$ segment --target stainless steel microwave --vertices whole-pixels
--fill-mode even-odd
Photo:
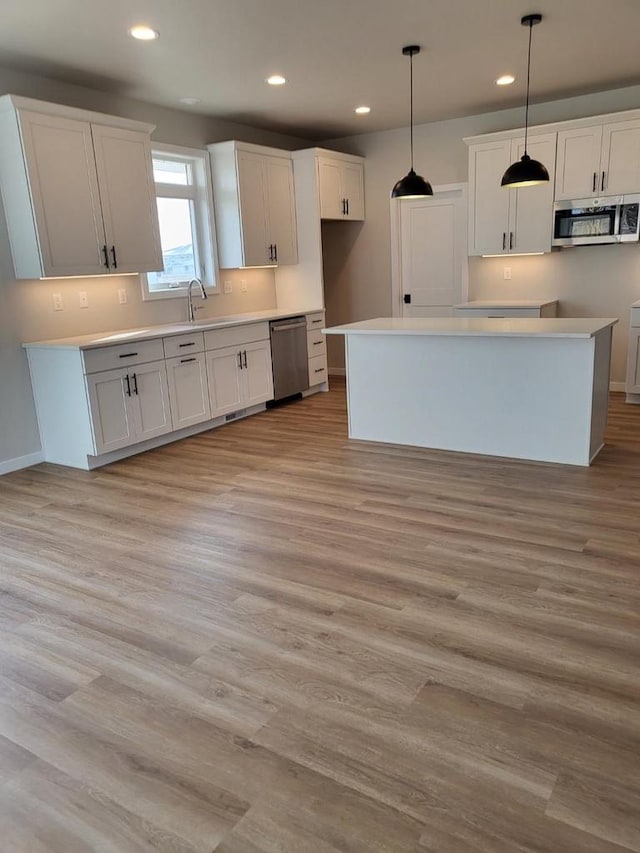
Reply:
[[[600,197],[556,202],[554,206],[554,230],[552,242],[554,246],[569,246],[632,242],[639,240],[639,220],[640,194]]]

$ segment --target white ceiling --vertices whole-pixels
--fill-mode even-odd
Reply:
[[[414,61],[416,119],[417,123],[519,105],[524,100],[527,30],[519,25],[522,14],[541,11],[545,20],[533,30],[532,99],[538,101],[640,83],[640,0],[397,0],[101,0],[22,0],[3,4],[0,31],[0,64],[6,65],[156,103],[318,139],[402,126],[408,123],[408,59],[400,54],[403,44],[418,43],[425,49]],[[127,28],[142,21],[160,31],[160,40],[143,44],[128,37]],[[263,80],[274,71],[284,74],[290,82],[282,88],[268,87]],[[511,87],[496,87],[494,79],[509,71],[518,78]],[[202,100],[197,107],[182,107],[178,98],[194,95]],[[372,107],[370,116],[355,116],[352,109],[362,102]]]

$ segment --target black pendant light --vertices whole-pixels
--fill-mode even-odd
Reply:
[[[407,175],[396,183],[391,193],[391,198],[419,198],[433,195],[433,190],[431,184],[415,172],[413,166],[413,56],[420,52],[420,47],[416,45],[404,46],[402,50],[403,55],[410,57],[410,138],[411,168]]]
[[[525,133],[524,152],[520,160],[510,165],[504,174],[501,183],[502,187],[517,188],[538,185],[550,181],[549,174],[545,166],[540,162],[531,158],[527,152],[530,81],[531,53],[532,30],[533,26],[540,23],[542,19],[542,14],[530,14],[521,17],[521,25],[529,27],[529,36],[525,118]]]

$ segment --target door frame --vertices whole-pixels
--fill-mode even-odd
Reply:
[[[391,279],[392,301],[392,317],[403,317],[402,300],[401,229],[401,220],[400,205],[407,207],[413,204],[425,204],[425,198],[419,199],[390,199],[391,248]],[[468,186],[466,182],[443,185],[437,185],[433,187],[433,200],[453,199],[462,215],[458,217],[458,233],[459,243],[463,248],[463,255],[461,259],[462,281],[462,301],[466,301],[468,297]]]

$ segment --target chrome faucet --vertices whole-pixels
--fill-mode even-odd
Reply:
[[[197,308],[193,305],[192,296],[192,286],[195,284],[199,286],[202,299],[205,300],[208,298],[205,288],[201,280],[196,277],[189,282],[187,293],[188,311],[188,318],[189,322],[195,322],[195,313],[201,306]]]

